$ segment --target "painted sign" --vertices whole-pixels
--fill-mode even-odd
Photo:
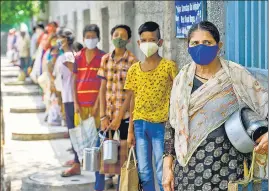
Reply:
[[[176,37],[179,38],[186,38],[187,36],[188,31],[191,27],[192,25],[201,21],[205,19],[206,15],[206,2],[202,0],[200,1],[195,1],[190,0],[186,1],[175,1],[175,5],[176,11],[175,10],[176,16],[175,14],[176,26]]]

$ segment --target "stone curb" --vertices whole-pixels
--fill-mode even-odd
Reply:
[[[46,111],[46,108],[10,108],[10,113],[42,113]]]
[[[92,183],[79,184],[67,185],[50,185],[42,184],[33,180],[32,180],[28,177],[22,179],[22,184],[21,191],[37,190],[40,191],[52,191],[50,190],[57,191],[87,191],[94,190],[94,182]]]
[[[65,139],[65,136],[64,136],[67,131],[65,132],[49,133],[42,133],[44,134],[40,133],[33,134],[27,133],[12,133],[12,140],[26,141],[30,141],[45,140],[50,140],[61,139]]]
[[[36,85],[32,82],[18,81],[14,81],[16,82],[4,82],[4,85],[7,86],[13,86],[24,85],[28,85],[26,86],[31,85]]]
[[[78,176],[69,177],[63,178],[60,177],[60,174],[55,176],[55,174],[51,176],[57,178],[53,181],[51,181],[46,179],[47,175],[39,175],[39,173],[35,173],[26,177],[22,179],[22,184],[21,191],[37,190],[40,191],[52,191],[50,190],[57,191],[90,191],[94,190],[95,182],[96,181],[89,181],[91,180],[91,176],[94,176],[94,172],[92,175],[86,175],[85,171],[82,171],[82,174]],[[111,179],[105,178],[105,184],[106,190],[109,185],[114,183]],[[58,168],[51,170],[54,171],[61,172],[64,168]],[[36,175],[40,177],[40,178],[34,176]]]
[[[43,95],[39,92],[1,92],[2,96],[38,96]]]
[[[18,77],[18,73],[17,75],[15,74],[9,74],[7,75],[3,74],[2,73],[1,78],[11,78]]]

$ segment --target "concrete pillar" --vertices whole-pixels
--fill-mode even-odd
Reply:
[[[136,33],[137,29],[134,29],[134,13],[135,15],[134,2],[132,1],[126,1],[128,2],[124,2],[121,4],[122,16],[122,23],[126,24],[127,25],[131,28],[133,37]],[[135,52],[134,51],[136,45],[135,41],[131,41],[134,43],[129,43],[127,46],[127,47],[131,52]]]
[[[164,41],[163,46],[163,56],[168,59],[175,59],[176,56],[175,45],[174,41],[176,28],[175,21],[175,2],[173,1],[165,1],[164,4],[164,19],[163,38]]]
[[[225,42],[225,5],[225,1],[221,0],[219,1],[207,1],[207,20],[215,24],[218,29],[220,33],[220,38],[222,42]],[[224,45],[221,52],[221,56],[224,56],[225,54],[225,47]]]
[[[77,29],[76,38],[78,42],[83,43],[83,33],[82,35],[84,26],[83,19],[83,12],[81,11],[77,11]]]

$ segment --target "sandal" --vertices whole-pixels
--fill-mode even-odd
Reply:
[[[73,167],[69,169],[62,172],[61,175],[63,177],[69,177],[77,175],[81,175],[80,165],[76,163],[72,166]]]
[[[72,167],[75,163],[75,161],[74,160],[70,160],[68,161],[62,166],[67,167]]]
[[[69,133],[67,132],[64,133],[64,138],[70,138]]]

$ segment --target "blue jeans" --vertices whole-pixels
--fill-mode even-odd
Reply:
[[[95,177],[96,179],[95,184],[95,188],[93,188],[97,191],[103,191],[105,187],[105,175],[103,174],[99,174],[99,171],[98,171],[96,172],[95,173]],[[100,138],[98,135],[98,141],[97,139],[96,147],[99,147],[100,145]]]
[[[138,163],[139,177],[142,183],[143,191],[155,191],[154,175],[152,163],[152,153],[153,153],[155,161],[157,180],[161,191],[163,191],[162,182],[163,162],[163,158],[162,158],[164,150],[164,134],[165,128],[164,123],[152,123],[142,120],[135,120],[134,123],[134,127],[136,142],[136,152]]]
[[[22,56],[20,59],[20,67],[21,71],[24,71],[25,75],[27,73],[27,69],[29,65],[29,58],[27,57],[23,58]]]
[[[65,114],[66,116],[66,121],[68,130],[71,129],[73,129],[75,127],[74,124],[74,102],[66,102],[68,103],[64,103]],[[74,162],[76,163],[80,163],[78,157],[77,153],[74,149],[72,144],[72,148],[74,155]]]

